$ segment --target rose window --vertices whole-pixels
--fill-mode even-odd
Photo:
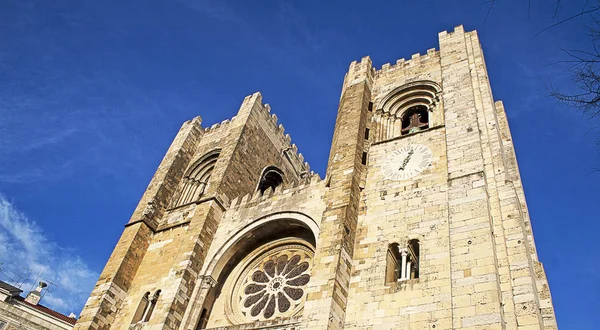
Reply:
[[[302,307],[305,297],[305,287],[310,279],[310,270],[313,252],[304,245],[292,245],[280,246],[265,253],[257,258],[242,271],[235,288],[231,303],[236,314],[247,321],[266,320],[278,317],[287,317],[295,315]]]

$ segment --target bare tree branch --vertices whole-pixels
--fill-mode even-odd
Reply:
[[[557,26],[565,23],[571,20],[576,18],[581,17],[587,14],[591,14],[599,10],[600,10],[600,6],[599,6],[586,10],[584,10],[577,14],[571,16],[545,28],[533,36],[534,38],[547,31]]]

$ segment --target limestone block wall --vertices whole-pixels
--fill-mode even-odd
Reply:
[[[367,122],[372,83],[372,64],[370,58],[366,57],[359,62],[352,62],[345,78],[333,136],[327,171],[325,196],[326,208],[322,215],[322,225],[320,229],[320,238],[312,271],[312,277],[307,289],[308,295],[305,306],[303,327],[307,329],[341,329],[344,322],[347,304],[350,275],[356,234],[360,194],[360,185],[365,166],[362,161],[366,143],[364,138]]]
[[[434,125],[428,131],[370,144],[368,169],[365,180],[352,275],[350,297],[345,326],[349,328],[415,329],[432,328],[473,329],[483,327],[487,329],[556,329],[556,324],[547,283],[542,266],[538,261],[503,104],[494,102],[481,49],[476,32],[465,32],[460,25],[452,33],[440,32],[440,51],[430,50],[424,58],[413,56],[414,65],[401,60],[394,66],[386,65],[374,75],[374,105],[401,84],[430,79],[442,87],[443,114],[434,114]],[[382,156],[411,143],[425,144],[432,149],[436,159],[428,170],[408,181],[392,182],[381,177]],[[421,242],[420,278],[386,286],[384,281],[387,245],[396,239],[401,244],[414,237]]]
[[[344,328],[359,329],[374,327],[381,329],[414,329],[436,328],[448,329],[452,319],[448,211],[447,206],[447,179],[445,133],[443,127],[423,132],[385,143],[372,145],[369,154],[368,173],[361,199],[361,205],[350,286],[348,309]],[[382,168],[385,158],[394,150],[413,143],[427,144],[433,152],[433,164],[415,179],[406,181],[391,181],[384,177]],[[405,246],[410,239],[418,239],[420,243],[420,278],[396,284],[385,283],[387,247],[394,242]]]
[[[255,191],[264,167],[271,166],[276,166],[283,171],[284,184],[297,183],[309,176],[311,168],[304,161],[296,146],[292,144],[289,135],[285,134],[283,126],[277,123],[277,117],[270,113],[270,105],[262,103],[262,97],[260,93],[255,93],[245,99],[236,118],[233,123],[240,117],[244,116],[243,130],[239,136],[231,141],[236,142],[227,166],[219,167],[223,174],[218,191],[232,199]]]
[[[157,227],[167,207],[170,197],[175,190],[180,177],[196,149],[198,142],[202,137],[201,120],[199,116],[193,120],[184,123],[167,152],[140,201],[104,269],[95,287],[85,305],[75,328],[80,329],[108,329],[114,324],[116,315],[120,309],[147,249],[153,232]]]

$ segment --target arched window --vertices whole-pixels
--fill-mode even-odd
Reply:
[[[434,125],[441,124],[439,117],[431,116],[437,111],[442,111],[439,107],[441,88],[435,83],[431,81],[416,81],[397,88],[393,90],[380,101],[372,118],[373,123],[371,125],[373,132],[375,142],[385,141],[393,138],[427,129]],[[438,122],[433,122],[436,117]]]
[[[201,158],[190,167],[184,176],[180,189],[174,200],[173,199],[172,207],[176,207],[197,201],[203,194],[208,184],[209,180],[219,156],[219,150],[215,151],[212,151]]]
[[[258,190],[263,193],[270,188],[275,190],[275,188],[283,183],[283,172],[275,166],[269,166],[263,170],[263,173],[259,182],[257,191]]]
[[[150,292],[146,292],[142,298],[140,302],[132,320],[132,324],[148,322],[154,310],[159,297],[162,290],[157,290],[150,299]]]
[[[408,242],[407,247],[402,247],[397,243],[393,243],[388,246],[386,268],[386,275],[385,279],[386,283],[399,282],[419,278],[419,242],[417,239],[413,239]]]
[[[402,118],[402,135],[408,134],[420,131],[429,128],[429,114],[426,106],[421,105],[417,105],[410,108],[403,113]]]
[[[396,282],[400,277],[400,260],[401,260],[399,244],[397,243],[393,243],[388,246],[387,254],[386,259],[387,257],[386,268],[386,283]]]
[[[132,323],[133,324],[140,322],[143,318],[146,310],[147,310],[149,302],[149,298],[150,292],[146,292],[142,298],[135,313],[133,318]]]
[[[152,298],[150,301],[147,309],[144,316],[143,322],[148,322],[156,306],[156,304],[160,295],[161,291],[162,290],[157,290],[152,297]]]
[[[418,239],[413,239],[408,242],[408,255],[407,274],[407,279],[412,279],[419,278],[419,252],[420,254],[419,248],[420,248]]]

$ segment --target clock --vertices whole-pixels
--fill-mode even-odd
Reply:
[[[407,180],[419,174],[427,168],[431,164],[433,155],[430,148],[421,144],[410,144],[394,151],[385,159],[381,167],[384,175],[387,179],[394,180]]]

